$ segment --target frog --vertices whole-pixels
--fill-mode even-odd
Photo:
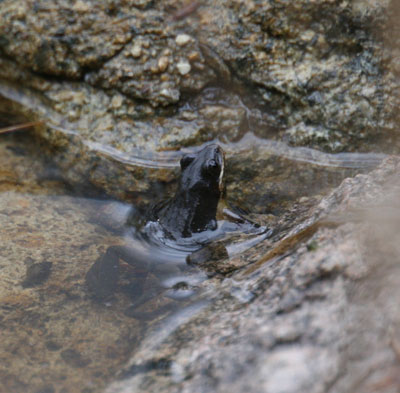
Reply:
[[[197,153],[185,154],[180,161],[181,175],[179,184],[175,195],[171,200],[157,205],[153,210],[152,215],[152,219],[157,221],[169,237],[173,238],[176,240],[181,237],[186,238],[191,237],[193,234],[209,230],[213,231],[217,229],[217,222],[216,217],[218,204],[223,191],[223,180],[225,160],[224,153],[221,147],[216,144],[210,144]]]
[[[86,276],[86,283],[90,290],[102,299],[112,295],[117,289],[121,260],[132,266],[135,279],[133,283],[135,297],[145,284],[149,271],[153,275],[158,275],[161,281],[168,283],[175,282],[175,284],[160,285],[159,293],[170,286],[183,287],[172,277],[182,277],[181,272],[189,270],[195,265],[202,265],[198,261],[198,253],[191,259],[190,255],[225,236],[229,232],[248,231],[257,234],[265,234],[265,227],[260,227],[246,219],[242,215],[230,213],[230,221],[217,220],[219,205],[225,193],[224,177],[225,165],[225,155],[223,149],[217,144],[211,143],[195,153],[184,154],[180,160],[181,173],[175,194],[171,198],[156,204],[150,208],[145,225],[138,231],[131,226],[126,232],[131,234],[126,237],[127,246],[110,246],[107,250],[92,266]],[[140,296],[131,308],[130,314],[134,316],[134,310],[149,297]],[[228,257],[223,246],[218,248],[218,257]],[[210,276],[209,271],[203,278]]]

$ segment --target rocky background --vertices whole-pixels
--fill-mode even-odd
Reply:
[[[152,190],[152,179],[168,183],[174,177],[164,171],[135,167],[134,156],[159,161],[161,151],[196,145],[215,138],[225,141],[236,141],[249,131],[260,137],[283,140],[292,145],[306,145],[329,151],[374,151],[397,152],[398,58],[396,23],[389,25],[391,19],[396,20],[395,2],[321,0],[290,3],[283,1],[139,1],[23,1],[2,1],[0,12],[0,88],[3,110],[26,120],[39,119],[45,122],[36,131],[44,140],[54,159],[72,181],[86,179],[120,198],[128,198],[137,191]],[[122,163],[131,160],[128,169]]]

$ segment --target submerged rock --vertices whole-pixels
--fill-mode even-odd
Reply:
[[[129,357],[141,334],[141,322],[125,316],[123,312],[130,302],[121,297],[121,301],[100,307],[93,304],[85,284],[85,275],[89,268],[104,251],[104,246],[120,240],[91,220],[105,203],[65,195],[69,190],[46,164],[30,140],[16,135],[6,136],[2,134],[0,142],[0,236],[2,241],[0,247],[0,321],[1,331],[0,354],[0,373],[1,389],[8,392],[19,391],[35,393],[62,389],[70,391],[97,390],[104,388],[107,378],[111,377]]]
[[[0,349],[0,379],[5,391],[13,391],[19,382],[26,385],[23,391],[36,393],[44,382],[53,382],[71,391],[80,391],[85,388],[100,390],[105,385],[106,379],[111,377],[128,358],[141,332],[141,323],[123,315],[123,308],[128,306],[128,301],[96,307],[91,300],[85,285],[85,274],[96,259],[103,251],[103,245],[112,242],[113,238],[94,224],[88,223],[90,212],[90,202],[63,196],[31,195],[9,191],[0,193],[2,209],[0,216],[2,245],[0,254],[1,282],[0,296],[2,307],[0,314],[2,337]]]

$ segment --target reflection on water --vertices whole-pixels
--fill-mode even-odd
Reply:
[[[157,223],[149,223],[140,231],[133,227],[127,227],[123,232],[120,245],[109,246],[106,250],[93,264],[86,275],[86,284],[95,300],[99,302],[108,302],[120,291],[129,301],[129,306],[124,310],[125,315],[142,320],[150,321],[180,306],[174,300],[184,301],[194,295],[198,286],[207,276],[197,269],[189,267],[186,263],[186,258],[189,253],[200,246],[194,243],[185,245],[170,241],[166,244]]]

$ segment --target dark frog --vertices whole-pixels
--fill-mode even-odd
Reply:
[[[180,276],[192,265],[203,266],[204,259],[211,261],[216,259],[220,262],[232,255],[228,250],[235,250],[231,243],[226,247],[224,241],[230,242],[236,236],[243,234],[253,236],[244,242],[240,241],[240,248],[251,246],[264,239],[267,233],[265,227],[258,226],[240,215],[224,209],[225,219],[217,221],[217,209],[223,193],[224,152],[217,144],[210,144],[198,152],[184,155],[180,161],[181,171],[180,181],[175,195],[169,200],[159,203],[152,208],[145,226],[138,230],[128,223],[126,231],[126,246],[112,246],[98,259],[87,273],[86,280],[88,287],[100,297],[104,298],[113,293],[117,288],[121,259],[134,268],[135,294],[139,293],[137,289],[145,284],[147,275],[158,277],[168,287],[171,276]],[[208,271],[217,269],[206,267]]]
[[[224,154],[221,148],[217,145],[213,144],[206,147],[196,154],[188,154],[182,157],[180,162],[181,170],[181,176],[179,185],[175,195],[172,199],[157,206],[153,209],[153,219],[157,220],[163,229],[171,236],[176,239],[180,237],[188,238],[193,234],[209,230],[215,230],[217,226],[216,216],[218,203],[222,193],[224,168]]]

